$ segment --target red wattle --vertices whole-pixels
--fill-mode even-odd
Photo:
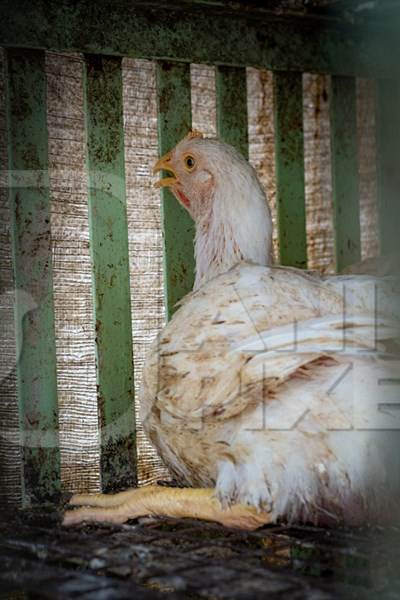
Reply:
[[[176,190],[176,194],[177,194],[182,204],[186,207],[190,207],[190,202],[186,195],[180,190]]]

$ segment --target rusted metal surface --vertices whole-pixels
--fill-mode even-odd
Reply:
[[[137,484],[133,368],[128,241],[125,188],[121,61],[117,58],[86,56],[85,101],[87,148],[89,215],[90,238],[93,274],[93,286],[95,321],[95,333],[101,448],[100,458],[102,487],[105,491]]]
[[[194,277],[194,251],[193,247],[194,233],[194,224],[188,213],[178,202],[168,189],[161,189],[164,244],[164,278],[167,318],[170,318],[176,308],[176,303],[193,288]],[[190,66],[185,64],[161,62],[157,64],[156,71],[157,93],[158,127],[159,150],[161,156],[171,149],[191,130]]]
[[[307,251],[305,217],[305,189],[304,166],[302,73],[275,72],[274,77],[275,152],[277,187],[277,204],[279,247],[279,256],[281,264],[303,268],[307,267]]]
[[[246,69],[242,68],[228,67],[216,67],[216,94],[217,116],[217,133],[219,138],[235,147],[248,159],[248,125],[247,102],[247,86]]]
[[[398,31],[394,19],[388,18],[384,29],[374,22],[374,10],[366,26],[362,27],[362,11],[342,10],[342,19],[321,19],[306,7],[316,5],[302,2],[302,11],[295,15],[286,2],[275,12],[253,4],[227,2],[219,3],[178,1],[170,2],[117,0],[111,5],[104,0],[85,0],[75,3],[40,0],[33,3],[26,0],[8,0],[3,3],[0,25],[0,44],[7,46],[24,46],[65,51],[77,51],[134,57],[241,66],[251,66],[271,69],[373,76],[388,76],[397,70]],[[394,17],[399,13],[391,3]]]
[[[14,439],[14,443],[20,443],[22,451],[23,502],[40,501],[57,497],[60,489],[60,458],[59,451],[54,314],[48,169],[48,142],[46,116],[46,84],[43,51],[10,50],[7,55],[7,117],[10,181],[9,195],[12,218],[12,236],[14,279],[17,290],[15,304],[15,322],[17,346],[17,376],[20,419],[20,440]]]
[[[371,599],[380,596],[387,599],[398,598],[400,587],[398,546],[400,539],[399,528],[336,530],[279,525],[248,533],[225,529],[217,525],[190,520],[145,520],[140,524],[133,522],[123,526],[103,527],[86,526],[75,529],[62,529],[58,511],[38,509],[34,512],[0,516],[0,558],[1,562],[0,583],[2,592],[24,592],[29,596],[52,599],[81,597],[90,600],[117,598],[200,598],[218,600],[294,599],[321,600],[344,598]]]
[[[333,199],[334,211],[336,268],[339,272],[346,267],[359,261],[361,257],[360,218],[357,147],[356,96],[356,83],[354,78],[333,76],[331,80],[330,114],[331,132],[331,158]]]

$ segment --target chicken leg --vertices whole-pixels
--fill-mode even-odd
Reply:
[[[251,530],[255,529],[269,522],[269,516],[267,512],[259,512],[256,508],[242,504],[236,504],[228,508],[223,508],[211,488],[198,489],[190,488],[171,488],[159,486],[149,486],[141,488],[133,489],[111,495],[101,494],[87,495],[76,494],[71,499],[69,504],[82,506],[79,508],[67,511],[64,516],[63,524],[67,526],[87,522],[125,523],[127,520],[149,515],[179,518],[187,517],[217,522],[228,527]]]

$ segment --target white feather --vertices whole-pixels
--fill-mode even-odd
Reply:
[[[197,224],[195,242],[196,274],[194,289],[197,289],[207,281],[219,274],[223,273],[242,260],[265,266],[271,264],[272,222],[265,194],[261,187],[254,170],[234,148],[214,140],[198,140],[204,152],[207,152],[208,160],[214,167],[214,175],[215,187],[213,191],[211,219],[207,214],[207,227],[201,221]],[[236,176],[231,177],[232,168]]]

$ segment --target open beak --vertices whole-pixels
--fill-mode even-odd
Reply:
[[[154,186],[158,188],[171,186],[179,182],[176,173],[172,168],[170,163],[171,161],[171,153],[167,153],[162,157],[158,160],[153,169],[153,175],[162,170],[167,171],[171,174],[170,175],[157,181]]]

